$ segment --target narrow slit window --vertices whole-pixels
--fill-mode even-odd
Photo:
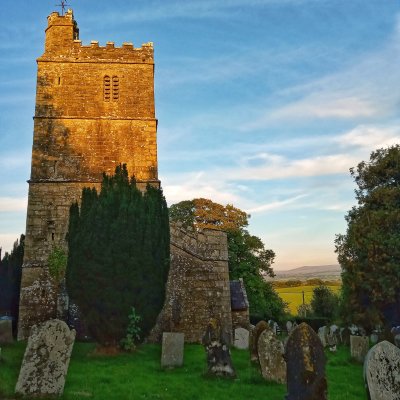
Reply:
[[[113,76],[112,79],[112,97],[113,101],[118,101],[119,99],[119,80],[118,76]]]
[[[111,95],[111,81],[110,77],[106,75],[105,77],[104,75],[104,91],[103,96],[104,94],[104,101],[110,101]]]

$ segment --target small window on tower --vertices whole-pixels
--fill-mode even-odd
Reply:
[[[103,92],[104,97],[104,101],[110,101],[111,95],[111,81],[110,76],[106,76],[108,75],[104,76],[104,90],[103,88],[104,94]]]
[[[118,101],[119,99],[119,80],[118,76],[113,76],[112,79],[112,97],[113,101]]]

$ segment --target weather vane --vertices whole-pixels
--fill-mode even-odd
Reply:
[[[67,0],[60,0],[60,4],[56,5],[57,7],[61,7],[62,13],[62,15],[64,15],[65,9],[67,5],[68,7]]]

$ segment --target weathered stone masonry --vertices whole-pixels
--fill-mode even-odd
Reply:
[[[57,289],[47,273],[46,264],[48,256],[54,246],[66,246],[65,237],[67,232],[69,208],[72,202],[80,199],[82,187],[99,187],[103,172],[113,173],[117,164],[126,163],[130,174],[134,174],[141,189],[148,183],[159,187],[157,164],[157,121],[155,117],[154,94],[154,65],[152,44],[148,43],[137,49],[130,43],[125,43],[118,49],[111,41],[101,48],[96,41],[92,41],[90,46],[82,46],[77,25],[73,17],[73,13],[69,10],[63,17],[54,11],[48,18],[46,33],[45,52],[38,60],[37,85],[31,176],[29,182],[29,192],[26,231],[25,250],[21,289],[19,327],[18,335],[20,339],[27,337],[31,325],[56,317]]]
[[[226,233],[216,230],[207,229],[202,231],[188,230],[183,229],[179,224],[170,224],[171,248],[171,260],[164,307],[150,336],[150,341],[159,341],[163,332],[183,332],[185,336],[185,342],[201,342],[211,318],[219,321],[227,336],[231,341],[232,335],[231,300],[230,296],[227,239]]]

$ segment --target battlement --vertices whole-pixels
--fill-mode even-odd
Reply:
[[[74,18],[72,10],[68,10],[63,17],[57,12],[51,13],[48,17],[48,26],[46,30],[46,40],[45,53],[37,61],[49,61],[62,59],[66,62],[100,62],[102,61],[120,63],[154,63],[153,42],[144,43],[141,47],[137,48],[130,42],[124,42],[120,48],[112,41],[107,42],[105,46],[100,46],[98,41],[92,40],[89,45],[83,45],[79,37],[79,30],[76,22]]]

